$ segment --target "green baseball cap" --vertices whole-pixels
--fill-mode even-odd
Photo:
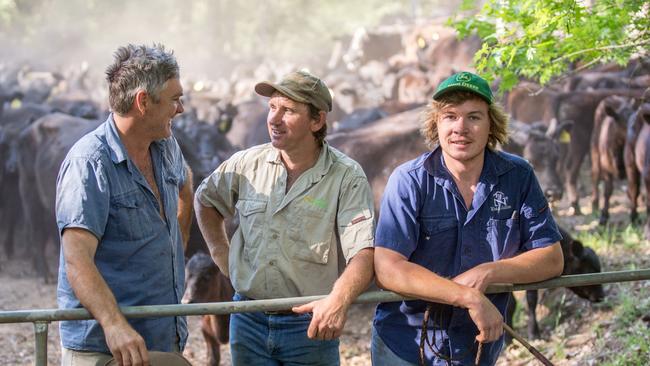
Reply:
[[[283,94],[289,98],[300,103],[311,104],[320,110],[327,111],[332,111],[332,98],[328,88],[323,81],[306,71],[295,71],[285,76],[280,82],[274,83],[267,81],[261,82],[255,85],[254,89],[257,94],[267,97],[271,97],[273,93],[277,91]]]
[[[489,104],[493,104],[493,95],[487,81],[478,75],[468,72],[462,72],[452,75],[441,83],[436,90],[433,96],[433,100],[438,100],[443,95],[449,92],[458,90],[471,92],[477,94]]]

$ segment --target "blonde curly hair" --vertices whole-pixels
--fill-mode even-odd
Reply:
[[[443,109],[449,106],[461,104],[468,100],[477,100],[486,101],[475,93],[464,91],[452,91],[431,102],[428,107],[424,112],[422,117],[423,123],[420,131],[424,138],[429,148],[433,148],[439,144],[439,139],[437,127],[437,122]],[[490,129],[487,146],[490,150],[495,150],[500,143],[502,145],[508,142],[508,116],[503,109],[498,103],[494,102],[488,105],[488,112],[490,123]]]

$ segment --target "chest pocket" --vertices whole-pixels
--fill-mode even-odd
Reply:
[[[494,218],[490,218],[487,222],[487,240],[490,246],[492,253],[493,260],[497,260],[503,258],[507,258],[511,257],[518,252],[521,241],[520,228],[520,222],[519,218],[500,219]]]
[[[105,236],[109,239],[113,239],[121,241],[136,241],[143,240],[152,236],[154,231],[154,222],[148,221],[147,211],[145,207],[145,198],[140,190],[134,190],[112,196],[110,201],[109,218],[107,222],[107,227],[105,231]]]
[[[458,236],[458,223],[455,217],[422,217],[421,222],[418,245],[418,249],[413,254],[411,260],[442,276],[449,276],[453,274],[453,268],[456,251]]]
[[[245,245],[244,250],[246,255],[249,259],[253,259],[254,253],[260,245],[263,238],[263,233],[267,203],[266,201],[244,200],[239,200],[236,206],[239,213],[239,225]]]
[[[334,231],[334,225],[333,221],[325,211],[303,206],[299,206],[296,211],[297,215],[295,215],[296,223],[289,229],[290,249],[291,256],[297,259],[320,264],[324,264],[328,262],[330,254],[331,244]]]

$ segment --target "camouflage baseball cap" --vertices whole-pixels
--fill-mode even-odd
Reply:
[[[267,81],[261,82],[255,85],[255,92],[261,96],[270,97],[276,90],[293,100],[302,103],[311,104],[320,110],[327,111],[332,111],[332,98],[328,88],[323,81],[311,74],[305,71],[297,71],[287,74],[279,83],[274,83]]]
[[[453,75],[448,78],[441,83],[436,90],[433,96],[433,100],[437,100],[443,95],[454,90],[468,91],[477,94],[489,104],[493,104],[493,95],[487,81],[479,76],[469,72],[461,72]]]

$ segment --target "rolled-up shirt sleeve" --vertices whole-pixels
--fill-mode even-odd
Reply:
[[[547,201],[536,177],[531,169],[523,185],[524,189],[522,203],[520,211],[521,225],[521,238],[522,248],[524,251],[548,246],[560,241],[562,238]]]
[[[224,218],[231,218],[235,212],[235,206],[238,200],[239,192],[239,182],[241,175],[238,169],[240,165],[239,162],[241,158],[241,152],[234,155],[229,159],[224,162],[211,174],[202,181],[197,190],[195,195],[204,206],[209,207],[214,207]]]
[[[362,175],[354,175],[350,178],[345,180],[339,198],[337,217],[342,253],[347,263],[361,250],[365,248],[373,247],[375,225],[373,197],[371,189],[366,177]]]
[[[110,201],[109,184],[101,161],[95,161],[85,158],[72,157],[65,160],[61,167],[57,181],[56,206],[56,216],[58,229],[61,235],[66,228],[80,228],[88,230],[100,240],[103,236],[108,218]]]
[[[390,176],[385,190],[383,195],[375,240],[375,246],[387,248],[395,251],[409,258],[416,249],[419,237],[419,232],[418,211],[420,206],[419,201],[419,197],[414,181],[405,170],[398,168]]]

